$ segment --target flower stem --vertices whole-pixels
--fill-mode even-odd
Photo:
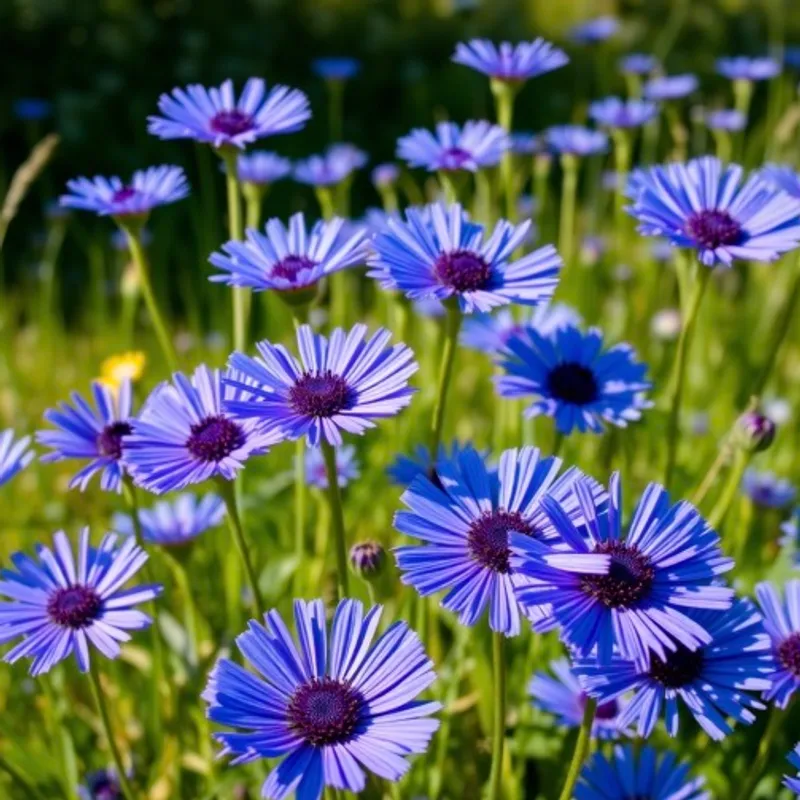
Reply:
[[[305,458],[305,437],[299,437],[295,443],[294,486],[295,524],[294,528],[295,538],[295,551],[298,561],[297,566],[298,572],[305,550],[305,515],[306,493]]]
[[[744,448],[739,448],[736,452],[732,466],[722,493],[707,519],[709,525],[715,529],[722,524],[740,487],[743,476],[750,459],[750,455]]]
[[[578,158],[571,154],[565,154],[561,156],[562,176],[562,188],[561,205],[559,221],[559,253],[563,260],[565,267],[569,267],[573,258],[575,233],[575,210],[577,190],[578,170]]]
[[[114,736],[109,713],[96,665],[96,659],[91,659],[90,664],[90,681],[95,701],[103,726],[117,774],[121,790],[126,800],[135,800],[135,795],[127,775],[126,768]]]
[[[346,536],[342,501],[336,464],[336,452],[333,446],[323,439],[321,443],[321,447],[325,464],[328,485],[327,491],[334,537],[334,545],[336,553],[337,575],[337,600],[347,597],[349,593]]]
[[[558,800],[572,800],[573,792],[589,750],[592,729],[598,701],[590,697],[586,703],[583,719],[564,786]]]
[[[492,80],[491,87],[495,100],[498,123],[507,133],[511,133],[513,118],[513,108],[516,91],[513,85],[506,81],[500,80]],[[516,218],[516,203],[513,164],[513,151],[509,148],[503,154],[500,167],[506,206],[505,212],[507,220],[514,222]]]
[[[461,325],[462,315],[456,301],[451,301],[447,307],[447,312],[443,330],[443,342],[437,393],[432,420],[430,447],[431,463],[435,463],[441,441],[447,400],[458,343],[458,337]]]
[[[630,167],[631,153],[631,142],[629,132],[622,128],[613,130],[615,162],[615,167],[617,178],[614,212],[615,246],[618,260],[626,258],[627,230],[628,219],[625,211],[627,178]]]
[[[757,754],[754,763],[748,767],[741,790],[737,795],[737,800],[750,800],[767,763],[772,745],[776,736],[785,720],[785,711],[773,706],[769,713],[769,717],[765,731],[761,738]]]
[[[506,675],[505,642],[504,634],[497,632],[493,632],[493,668],[494,690],[492,760],[489,782],[488,800],[500,800],[502,796],[503,759],[505,739],[506,707]]]
[[[241,190],[238,175],[238,151],[231,148],[223,148],[218,151],[225,164],[229,234],[231,240],[240,241],[244,238],[241,198]],[[246,346],[247,316],[247,289],[233,288],[233,338],[234,350],[243,351]]]
[[[230,530],[241,559],[252,595],[253,603],[260,618],[264,617],[265,607],[258,583],[258,579],[251,560],[244,533],[234,482],[218,478],[217,483],[221,496],[225,502]]]

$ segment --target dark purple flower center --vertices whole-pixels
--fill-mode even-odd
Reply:
[[[125,186],[122,188],[115,191],[112,197],[112,202],[117,203],[122,203],[131,199],[137,195],[138,190],[130,186]]]
[[[120,421],[115,421],[105,427],[98,436],[96,442],[100,455],[118,460],[122,454],[122,448],[123,438],[132,434],[133,430],[130,422]]]
[[[213,131],[230,136],[234,136],[242,133],[253,127],[253,120],[251,116],[245,112],[237,109],[219,111],[211,120],[210,126]]]
[[[237,423],[221,415],[208,416],[200,422],[191,426],[191,434],[186,443],[186,447],[193,456],[203,461],[210,462],[220,462],[234,451],[244,445],[246,438],[243,430]]]
[[[475,291],[485,288],[492,276],[491,266],[480,256],[472,251],[458,250],[453,252],[440,254],[434,266],[434,273],[439,282],[459,292]]]
[[[280,261],[276,263],[272,269],[271,277],[281,278],[292,282],[296,281],[297,275],[300,271],[313,268],[317,264],[306,256],[294,255],[288,255]]]
[[[472,558],[485,567],[493,571],[505,574],[510,572],[510,563],[509,533],[514,531],[530,536],[534,534],[534,528],[519,513],[502,510],[495,510],[484,514],[472,522],[468,531],[467,542],[468,549]]]
[[[117,778],[107,770],[100,770],[89,775],[86,780],[86,787],[92,800],[122,800],[123,796],[119,782]]]
[[[457,147],[451,147],[443,151],[441,161],[444,169],[458,169],[462,168],[464,164],[472,160],[472,154],[464,149]]]
[[[291,730],[302,737],[306,743],[314,747],[319,747],[347,742],[352,738],[356,731],[365,703],[362,695],[346,682],[331,678],[315,678],[299,687],[295,692],[289,702],[287,712],[288,725]]]
[[[594,373],[590,368],[576,362],[564,362],[553,368],[547,376],[547,389],[549,394],[557,400],[576,405],[587,405],[597,400],[598,394],[598,384]]]
[[[102,600],[95,590],[91,587],[83,585],[75,585],[68,587],[60,587],[51,594],[47,604],[47,612],[50,619],[58,625],[74,629],[79,629],[87,627],[96,619],[102,607]]]
[[[666,688],[676,689],[688,685],[699,677],[702,671],[704,663],[704,655],[702,650],[691,650],[679,643],[676,651],[668,654],[666,662],[661,660],[657,655],[652,658],[649,671],[649,676]]]
[[[596,545],[594,552],[598,554],[606,554],[611,556],[609,571],[606,575],[583,575],[580,580],[581,589],[609,608],[629,608],[634,606],[649,594],[653,584],[655,572],[649,558],[635,548],[617,540],[609,540]]]
[[[728,212],[721,210],[703,210],[692,214],[686,222],[686,233],[702,247],[708,249],[715,249],[721,246],[738,244],[742,236],[742,229],[738,222],[732,218]]]
[[[800,678],[800,633],[794,633],[782,642],[778,648],[778,660],[782,667],[791,673],[797,678]]]
[[[349,406],[352,398],[352,392],[344,378],[328,370],[320,373],[305,373],[296,382],[289,392],[289,400],[292,407],[298,414],[315,417],[332,417]]]

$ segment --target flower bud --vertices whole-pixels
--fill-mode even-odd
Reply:
[[[385,563],[385,550],[380,543],[369,540],[357,544],[352,547],[349,555],[351,567],[355,573],[365,580],[373,580],[381,574]]]
[[[776,429],[775,423],[768,417],[756,410],[746,412],[740,416],[737,422],[734,437],[735,444],[748,452],[755,453],[766,450],[774,440]]]

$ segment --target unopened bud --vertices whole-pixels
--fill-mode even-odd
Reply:
[[[373,580],[381,574],[385,563],[385,550],[380,543],[373,541],[367,541],[356,544],[351,548],[349,557],[351,566],[354,572],[365,580]]]
[[[773,442],[776,430],[775,423],[768,417],[756,410],[746,412],[740,416],[737,422],[734,440],[736,445],[749,452],[754,453],[766,450]]]

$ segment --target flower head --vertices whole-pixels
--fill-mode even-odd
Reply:
[[[728,266],[735,260],[772,261],[784,253],[797,247],[800,242],[800,201],[772,187],[758,174],[752,174],[742,186],[743,169],[737,165],[725,165],[716,157],[703,157],[684,164],[675,163],[638,172],[631,184],[633,202],[626,210],[640,222],[639,230],[643,235],[666,237],[676,246],[696,250],[699,260],[709,268],[721,264]]]
[[[555,538],[555,532],[542,510],[545,496],[553,494],[565,500],[571,512],[578,510],[569,489],[580,473],[574,468],[559,475],[562,463],[558,458],[544,458],[536,448],[528,447],[503,451],[497,473],[490,472],[480,454],[468,445],[451,458],[437,460],[435,475],[416,477],[401,498],[409,510],[397,512],[394,523],[397,530],[425,543],[394,548],[403,583],[412,586],[424,597],[447,589],[441,606],[458,614],[461,624],[472,626],[488,611],[491,629],[512,637],[520,632],[520,618],[523,613],[515,597],[515,590],[528,582],[511,564],[510,535],[513,531],[547,549],[541,542]],[[601,569],[605,567],[607,559],[590,557],[580,560]]]
[[[53,451],[42,456],[41,460],[46,463],[72,459],[88,460],[88,464],[75,475],[70,482],[70,488],[79,487],[83,492],[95,473],[101,472],[101,489],[108,491],[120,491],[123,472],[123,449],[133,432],[132,397],[130,381],[124,380],[117,391],[97,382],[92,383],[92,393],[95,409],[76,392],[71,395],[72,405],[62,402],[58,408],[46,411],[44,416],[57,430],[41,430],[36,435],[36,441]]]
[[[336,466],[338,485],[342,488],[360,477],[360,469],[354,445],[346,444],[336,448]],[[329,485],[326,467],[321,448],[310,448],[305,451],[305,479],[307,484],[322,490],[327,490]]]
[[[771,471],[759,471],[751,468],[745,471],[742,481],[741,490],[750,500],[754,504],[760,507],[781,509],[790,505],[796,497],[796,487],[787,479],[779,477]]]
[[[164,139],[176,139],[187,138],[210,144],[216,148],[225,147],[243,148],[264,137],[301,130],[311,115],[308,99],[303,92],[276,84],[268,93],[263,79],[251,78],[246,83],[240,97],[236,98],[232,80],[227,80],[218,87],[207,88],[197,84],[190,85],[184,89],[174,88],[171,94],[164,93],[159,97],[158,106],[162,116],[148,116],[148,132]]]
[[[370,275],[381,282],[384,288],[401,290],[411,301],[433,297],[442,301],[454,298],[464,313],[486,312],[496,307],[515,302],[525,305],[535,305],[551,299],[557,283],[562,260],[552,246],[543,247],[512,261],[515,251],[524,240],[530,226],[529,221],[516,225],[501,219],[487,239],[483,226],[473,223],[460,205],[433,204],[424,210],[407,208],[405,221],[388,220],[388,229],[374,238],[368,262],[373,269]]]
[[[80,800],[124,800],[124,794],[116,770],[110,768],[102,769],[92,772],[87,775],[83,784],[78,787],[78,796]]]
[[[635,352],[629,344],[617,344],[603,351],[603,334],[598,328],[591,328],[584,333],[574,325],[561,325],[547,336],[529,324],[520,331],[511,335],[496,360],[505,373],[494,378],[497,390],[502,397],[517,398],[533,395],[534,400],[525,413],[530,417],[544,415],[553,417],[558,431],[567,434],[575,430],[602,433],[604,421],[622,428],[639,419],[643,410],[651,406],[645,394],[652,386],[646,378],[647,366],[635,360]]]
[[[136,382],[142,377],[146,363],[146,354],[141,351],[130,351],[108,357],[101,362],[99,382],[116,391],[120,388],[125,381]]]
[[[175,202],[186,197],[190,191],[183,169],[173,166],[158,166],[136,171],[129,183],[125,183],[117,175],[110,178],[99,176],[90,179],[82,177],[68,181],[67,186],[70,194],[62,195],[59,200],[62,206],[96,212],[100,216],[126,217],[147,215],[153,208]]]
[[[224,384],[222,372],[200,365],[190,379],[182,373],[174,373],[172,383],[164,382],[153,390],[141,411],[134,432],[125,442],[125,461],[135,483],[156,494],[182,489],[218,477],[228,481],[234,479],[249,457],[263,454],[278,438],[260,429],[255,422],[233,418],[226,410],[225,401],[246,397],[247,391]]]
[[[559,68],[568,63],[568,56],[560,49],[540,37],[533,41],[514,44],[510,42],[502,42],[498,45],[486,39],[474,39],[466,43],[462,42],[457,44],[452,60],[457,63],[467,66],[492,78],[500,81],[519,83]]]
[[[546,142],[550,150],[561,155],[588,156],[605,152],[608,147],[608,138],[605,133],[587,128],[579,125],[562,125],[549,128],[545,134]]]
[[[378,578],[383,571],[386,558],[385,550],[381,544],[371,539],[354,545],[349,551],[349,560],[352,570],[363,579],[369,581]]]
[[[589,116],[597,123],[612,128],[630,128],[639,127],[646,124],[656,117],[658,110],[657,105],[651,101],[632,99],[625,101],[615,97],[608,98],[591,103],[589,107]]]
[[[678,75],[654,77],[645,84],[644,95],[647,99],[655,101],[670,101],[684,98],[694,93],[699,88],[699,81],[695,75],[686,73]]]
[[[730,57],[717,59],[716,65],[718,73],[727,78],[734,80],[759,81],[768,80],[781,73],[781,65],[773,59],[768,57],[760,57],[752,58],[751,57]]]
[[[89,671],[91,644],[109,659],[119,656],[120,644],[129,640],[128,630],[138,630],[149,626],[150,618],[134,607],[161,594],[161,586],[138,586],[127,590],[122,588],[141,568],[148,556],[132,537],[116,547],[117,535],[107,534],[97,549],[89,546],[89,528],[84,528],[79,537],[77,560],[74,556],[68,537],[61,530],[53,535],[53,550],[40,544],[37,548],[38,561],[22,553],[15,554],[11,559],[16,569],[3,570],[0,594],[12,600],[0,605],[0,643],[4,644],[21,636],[23,640],[3,656],[8,664],[25,657],[33,658],[30,674],[36,676],[44,673],[73,653],[81,672]]]
[[[706,124],[710,130],[715,131],[737,132],[743,130],[746,125],[746,116],[741,112],[734,109],[724,109],[708,112],[705,116],[705,120]]]
[[[510,148],[513,153],[518,155],[529,156],[540,152],[543,147],[542,141],[538,135],[528,131],[517,131],[509,134],[510,140]]]
[[[764,626],[772,642],[775,670],[770,676],[771,685],[765,694],[765,699],[774,703],[780,708],[786,708],[791,699],[800,688],[800,579],[787,581],[785,588],[785,594],[783,598],[771,583],[763,582],[757,585],[756,594],[764,619]]]
[[[387,162],[376,165],[371,172],[371,178],[372,182],[377,189],[384,189],[393,186],[397,181],[400,175],[400,168],[396,163]]]
[[[325,80],[332,81],[345,81],[353,78],[357,76],[361,70],[361,63],[358,59],[347,57],[323,57],[312,60],[312,68],[315,74]]]
[[[585,21],[573,26],[569,32],[569,38],[576,43],[585,44],[592,44],[602,42],[612,37],[619,31],[620,23],[618,19],[610,15],[606,15]]]
[[[301,183],[313,186],[332,186],[341,183],[351,176],[353,172],[365,166],[368,160],[367,154],[353,145],[345,143],[330,145],[324,154],[312,156],[295,164],[293,176],[295,180]]]
[[[359,794],[367,784],[364,768],[387,780],[398,781],[409,768],[404,755],[423,753],[439,722],[431,716],[441,705],[416,699],[437,677],[418,637],[404,622],[396,622],[375,640],[382,608],[374,605],[366,614],[360,602],[347,599],[338,603],[329,634],[323,601],[294,601],[296,641],[275,609],[269,612],[263,625],[252,619],[247,630],[236,639],[245,660],[256,670],[256,674],[225,658],[216,663],[203,696],[208,704],[208,717],[214,722],[246,731],[215,733],[215,737],[223,746],[222,754],[235,756],[233,764],[247,763],[263,758],[282,759],[263,785],[262,796],[271,800],[281,800],[293,792],[304,800],[321,800],[326,786]]]
[[[453,441],[449,448],[444,445],[439,446],[436,464],[432,463],[429,448],[424,445],[416,446],[412,456],[401,454],[397,455],[391,465],[385,471],[393,484],[407,488],[417,476],[425,476],[430,477],[435,474],[439,461],[456,460],[462,451],[472,447],[468,445],[463,445],[457,441]]]
[[[150,543],[170,547],[179,547],[188,544],[208,529],[219,526],[225,514],[225,505],[221,498],[213,494],[207,494],[201,497],[187,492],[165,501],[159,501],[150,508],[139,510],[139,520],[144,540]],[[135,534],[134,521],[129,514],[115,513],[112,519],[112,528],[119,533],[130,536]]]
[[[773,420],[757,409],[745,411],[737,420],[733,433],[733,443],[747,452],[753,453],[762,452],[770,447],[776,434],[776,426]]]
[[[658,66],[658,60],[653,55],[638,53],[631,53],[620,59],[619,66],[620,70],[623,74],[642,75],[647,75],[653,72]]]
[[[476,172],[482,168],[496,166],[510,146],[509,136],[501,126],[485,121],[468,121],[462,127],[452,122],[438,122],[434,132],[424,129],[415,129],[397,141],[397,157],[405,161],[412,167],[420,167],[432,171],[462,171]]]
[[[4,485],[29,465],[36,454],[29,447],[31,439],[28,435],[15,441],[15,433],[11,428],[0,432],[0,486]]]
[[[609,664],[616,651],[624,658],[648,665],[652,655],[663,660],[682,648],[692,652],[711,641],[709,631],[688,615],[689,609],[703,609],[718,613],[730,608],[734,591],[719,584],[718,576],[733,568],[733,561],[723,556],[718,537],[692,505],[684,501],[671,506],[668,494],[660,485],[650,484],[641,497],[625,535],[622,530],[620,478],[615,472],[610,480],[608,514],[602,513],[593,497],[593,489],[584,476],[574,482],[566,499],[546,496],[541,505],[555,531],[572,553],[582,558],[587,554],[609,557],[607,574],[585,574],[569,565],[562,570],[543,563],[539,543],[525,536],[512,536],[512,566],[530,581],[517,589],[517,599],[525,608],[548,605],[548,615],[534,625],[541,632],[559,625],[562,639],[581,657],[595,659],[601,664]],[[574,522],[576,507],[586,523],[579,531]]]
[[[709,641],[695,650],[682,645],[662,658],[655,656],[647,667],[616,658],[609,664],[600,666],[594,663],[578,662],[574,667],[590,694],[602,702],[608,702],[630,692],[634,693],[620,716],[620,725],[637,724],[637,734],[643,738],[649,737],[663,712],[668,734],[673,737],[678,733],[680,700],[712,739],[721,740],[732,731],[729,717],[743,724],[750,724],[756,719],[753,710],[761,710],[765,707],[751,692],[768,691],[773,667],[770,640],[764,629],[760,615],[750,601],[740,600],[725,613],[707,611],[691,612],[692,623],[709,632]]]
[[[784,785],[796,793],[800,798],[800,773],[795,778],[787,776],[784,779]],[[798,744],[792,752],[786,757],[790,763],[796,770],[800,770],[800,744]]]
[[[21,120],[35,122],[41,121],[47,118],[52,113],[53,107],[52,103],[46,99],[33,97],[29,98],[19,98],[14,101],[12,107],[13,112],[16,117]]]
[[[783,191],[792,197],[800,199],[800,174],[793,167],[783,165],[767,164],[760,172],[761,177],[769,184]]]
[[[292,168],[290,160],[273,152],[265,151],[253,151],[239,154],[237,161],[237,172],[239,180],[244,183],[254,184],[258,186],[267,186],[290,175]],[[223,170],[225,165],[221,164]]]
[[[308,325],[300,326],[297,333],[299,361],[282,346],[263,341],[257,344],[258,358],[234,352],[229,365],[249,379],[247,385],[234,378],[229,380],[232,386],[248,390],[250,397],[228,401],[225,407],[238,418],[289,439],[307,436],[310,445],[316,447],[323,441],[333,445],[342,445],[341,431],[360,435],[376,425],[374,420],[394,416],[409,404],[414,391],[407,383],[418,368],[413,352],[404,344],[387,347],[391,337],[390,331],[379,329],[366,340],[367,326],[360,323],[347,332],[340,328],[334,329],[329,337],[314,333]]]

